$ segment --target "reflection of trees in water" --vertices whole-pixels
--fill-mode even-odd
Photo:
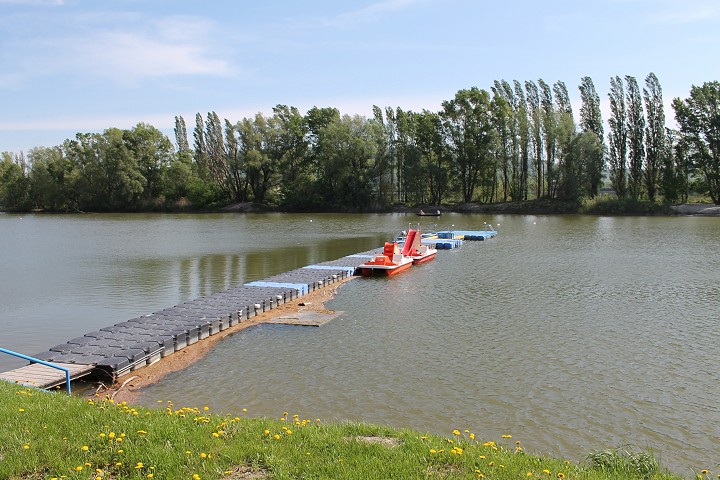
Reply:
[[[184,257],[177,260],[144,260],[141,265],[137,265],[136,285],[146,296],[149,291],[177,290],[177,301],[187,301],[203,296],[209,295],[250,282],[260,280],[295,269],[376,248],[392,236],[388,234],[387,238],[372,236],[345,238],[334,237],[307,245],[284,246],[275,248],[264,248],[260,245],[251,252],[228,254],[210,254]]]

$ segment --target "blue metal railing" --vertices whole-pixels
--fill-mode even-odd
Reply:
[[[5,353],[17,357],[21,358],[34,363],[37,363],[60,370],[65,371],[66,381],[66,389],[69,396],[71,393],[71,387],[70,372],[68,368],[62,367],[42,360],[9,350],[0,347],[0,353]]]

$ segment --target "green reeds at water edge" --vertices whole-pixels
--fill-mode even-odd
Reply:
[[[473,432],[454,430],[445,437],[375,425],[342,422],[325,424],[318,419],[304,419],[286,412],[276,418],[250,418],[244,408],[240,416],[212,414],[207,407],[177,407],[169,401],[158,401],[158,407],[151,409],[115,402],[107,397],[80,398],[45,392],[0,382],[0,478],[18,480],[43,479],[147,479],[198,480],[251,478],[256,479],[414,479],[427,478],[460,479],[480,478],[495,479],[539,478],[594,479],[677,479],[682,477],[662,471],[649,453],[630,459],[611,453],[594,454],[586,464],[525,453],[520,442],[507,435],[496,441],[479,439]],[[700,471],[696,475],[709,478],[710,472]],[[641,467],[642,462],[651,464],[652,468]]]

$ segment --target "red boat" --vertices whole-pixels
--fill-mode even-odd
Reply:
[[[437,249],[433,246],[421,244],[421,234],[419,229],[417,230],[409,229],[405,241],[402,252],[403,255],[408,256],[413,259],[413,264],[421,264],[434,259],[437,252]]]
[[[413,263],[413,258],[400,253],[397,242],[385,242],[384,249],[382,255],[376,255],[374,259],[364,263],[359,267],[363,276],[380,275],[391,276],[408,269]]]

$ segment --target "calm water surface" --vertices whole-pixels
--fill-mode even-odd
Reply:
[[[439,251],[437,260],[390,279],[356,279],[344,285],[328,306],[345,314],[321,328],[264,325],[230,336],[198,363],[145,390],[140,403],[155,407],[159,399],[236,414],[246,407],[252,416],[280,416],[285,410],[305,418],[364,420],[450,435],[453,429],[469,429],[482,438],[497,440],[509,433],[529,450],[580,460],[591,450],[628,444],[652,448],[664,464],[681,473],[720,464],[720,334],[717,327],[720,298],[720,218],[620,218],[565,216],[443,216],[441,225],[475,230],[488,220],[501,234],[491,241],[467,243],[457,251]],[[373,248],[417,218],[403,215],[261,215],[166,215],[28,216],[0,215],[0,320],[4,324],[0,346],[32,354],[90,331],[210,293],[298,267]],[[16,366],[12,361],[0,357],[0,370]]]

